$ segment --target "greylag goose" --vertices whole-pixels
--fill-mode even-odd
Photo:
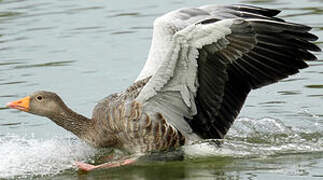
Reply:
[[[135,82],[123,92],[110,95],[99,102],[94,109],[92,118],[88,118],[75,112],[68,108],[60,97],[52,92],[38,91],[22,99],[8,103],[6,106],[38,115],[47,117],[60,126],[73,133],[78,137],[94,147],[109,147],[119,149],[131,153],[140,153],[170,151],[196,140],[207,139],[223,139],[238,114],[250,90],[262,87],[280,80],[298,72],[309,65],[304,61],[317,59],[310,51],[321,51],[313,42],[319,38],[309,32],[311,28],[304,25],[288,22],[275,16],[281,11],[242,4],[221,6],[215,5],[210,5],[193,8],[183,8],[168,13],[154,20],[152,43],[148,58],[141,72]],[[130,164],[136,161],[135,157],[96,166],[84,163],[77,163],[78,167],[87,171],[104,167],[112,167]]]

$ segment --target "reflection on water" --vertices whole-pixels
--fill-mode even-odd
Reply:
[[[205,141],[185,148],[187,153],[186,160],[182,162],[141,162],[134,166],[94,172],[89,174],[76,173],[73,163],[78,160],[96,163],[98,152],[75,139],[47,119],[7,109],[5,103],[27,95],[31,92],[41,89],[55,91],[63,97],[67,104],[77,111],[88,116],[97,101],[110,94],[124,89],[136,78],[146,59],[150,44],[153,19],[167,11],[186,6],[193,6],[215,3],[211,0],[191,1],[175,0],[153,1],[144,0],[135,2],[127,0],[110,2],[84,0],[74,1],[44,0],[40,1],[24,0],[0,0],[0,172],[0,178],[17,177],[48,179],[216,179],[271,179],[276,178],[291,179],[302,177],[323,177],[323,120],[322,105],[323,101],[322,84],[323,75],[322,66],[323,55],[316,52],[320,61],[309,63],[310,67],[291,77],[276,84],[251,92],[241,113],[241,118],[236,122],[219,149]],[[317,44],[322,48],[323,27],[322,20],[323,1],[305,0],[293,1],[281,0],[229,0],[224,3],[249,3],[284,10],[280,16],[291,21],[313,26],[313,32],[320,38]]]

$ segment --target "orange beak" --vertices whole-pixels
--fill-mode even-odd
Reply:
[[[27,112],[29,111],[30,97],[31,96],[27,96],[23,98],[16,101],[10,102],[6,104],[6,106],[12,108]]]

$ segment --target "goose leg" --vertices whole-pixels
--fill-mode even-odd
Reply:
[[[81,170],[88,172],[96,169],[107,168],[118,167],[132,164],[137,160],[133,158],[131,159],[132,158],[128,159],[117,161],[106,163],[98,165],[93,165],[81,162],[76,162],[77,167]]]

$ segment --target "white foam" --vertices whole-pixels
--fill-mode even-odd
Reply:
[[[319,129],[307,128],[299,129],[295,127],[287,127],[282,121],[270,118],[265,118],[256,120],[248,118],[241,118],[236,120],[236,121],[228,133],[225,139],[223,140],[220,149],[212,140],[208,140],[183,147],[188,158],[193,158],[207,156],[214,156],[245,157],[262,157],[285,154],[323,152],[323,134]]]
[[[94,156],[96,151],[95,149],[78,140],[67,138],[55,138],[47,140],[40,140],[38,139],[21,137],[16,135],[7,135],[0,138],[0,178],[28,177],[33,176],[53,175],[74,167],[75,161],[80,161],[89,160],[89,158]]]
[[[241,118],[236,120],[233,126],[224,140],[220,148],[215,145],[213,140],[208,140],[191,145],[185,146],[184,149],[187,158],[194,158],[220,156],[244,158],[249,157],[262,157],[285,154],[296,153],[302,153],[323,152],[323,134],[319,128],[308,128],[298,129],[295,127],[288,127],[282,121],[269,118],[265,118],[256,120],[248,118]],[[45,176],[58,174],[65,170],[74,168],[75,161],[90,161],[100,152],[77,139],[58,137],[46,140],[41,140],[30,137],[28,138],[15,135],[7,135],[0,138],[0,178],[8,178],[25,177],[29,178],[35,176]]]

